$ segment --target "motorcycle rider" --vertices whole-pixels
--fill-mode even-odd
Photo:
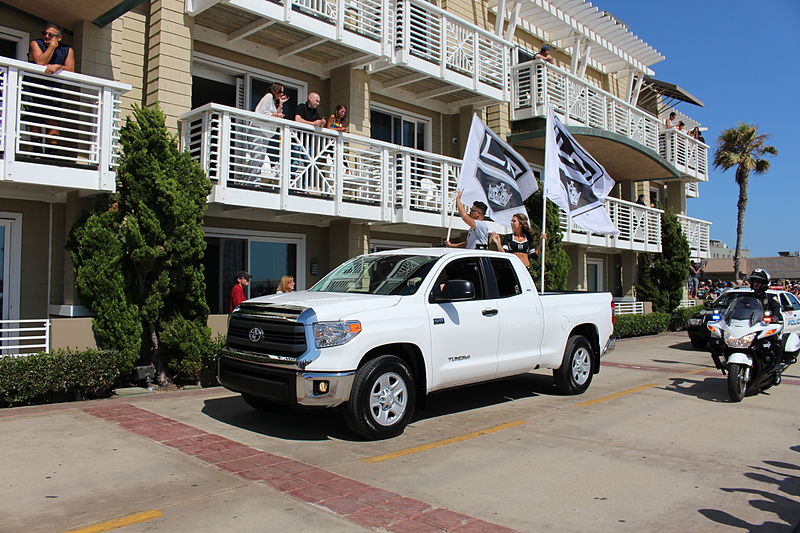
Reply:
[[[760,301],[765,311],[770,311],[774,322],[779,323],[783,322],[780,305],[775,296],[775,295],[766,293],[770,283],[770,275],[765,269],[756,268],[751,273],[749,279],[750,284],[754,292],[754,297]],[[773,346],[773,352],[787,364],[796,362],[794,354],[784,352],[782,348],[783,342],[776,342]]]

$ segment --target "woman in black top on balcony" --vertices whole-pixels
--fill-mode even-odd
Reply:
[[[512,233],[505,235],[501,238],[497,233],[491,233],[490,237],[495,244],[498,250],[512,253],[518,257],[526,267],[530,267],[531,259],[540,256],[542,244],[546,239],[546,233],[541,233],[541,238],[535,247],[533,233],[528,222],[528,217],[524,214],[519,213],[512,216],[511,225]]]

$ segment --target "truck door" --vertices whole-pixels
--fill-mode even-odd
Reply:
[[[497,300],[487,298],[486,284],[480,259],[474,257],[456,259],[447,264],[438,275],[433,288],[426,301],[431,335],[431,358],[436,389],[490,379],[495,376],[497,365],[497,339],[499,327]],[[432,302],[431,297],[446,281],[458,279],[468,280],[475,286],[475,298],[468,301],[444,302]]]
[[[491,274],[488,280],[491,294],[496,286],[499,322],[498,351],[498,376],[513,375],[532,370],[541,358],[541,341],[543,333],[543,318],[541,303],[531,289],[524,290],[522,284],[510,259],[493,257],[488,259],[491,266]]]

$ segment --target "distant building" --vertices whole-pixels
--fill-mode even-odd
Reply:
[[[740,278],[745,279],[754,268],[762,268],[768,271],[773,279],[780,279],[800,280],[800,255],[746,258],[740,261]],[[704,278],[718,280],[733,281],[733,260],[729,258],[725,259],[715,259],[711,258],[704,265]]]
[[[726,243],[711,238],[709,242],[710,252],[709,254],[711,259],[732,259],[736,248],[729,248]],[[749,249],[743,249],[741,251],[741,258],[749,258]]]

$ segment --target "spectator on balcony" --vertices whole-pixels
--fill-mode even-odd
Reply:
[[[705,143],[705,140],[702,135],[699,128],[697,126],[690,130],[689,135],[699,141]]]
[[[466,241],[458,243],[453,243],[449,241],[445,241],[445,246],[472,249],[484,249],[488,248],[488,226],[484,219],[488,207],[482,202],[478,201],[474,202],[468,213],[461,201],[463,190],[461,190],[457,193],[456,200],[456,206],[460,217],[469,227]]]
[[[320,96],[317,92],[310,92],[306,102],[297,106],[294,120],[301,123],[311,125],[317,127],[324,127],[326,124],[326,120],[320,116],[319,108]]]
[[[543,243],[546,239],[546,233],[542,233],[538,243],[534,246],[535,240],[529,224],[527,215],[519,213],[512,216],[511,223],[512,233],[505,235],[501,238],[497,233],[491,232],[490,237],[499,251],[503,251],[516,255],[526,267],[530,267],[532,259],[539,257]]]
[[[676,115],[677,117],[676,112],[671,112],[668,117],[665,121],[665,125],[666,129],[672,129],[677,127],[677,124],[675,123]]]
[[[677,130],[685,133],[684,126],[685,128],[685,124],[683,121],[679,121],[676,127],[674,128],[677,129]]]
[[[297,143],[293,143],[292,148],[292,175],[296,185],[301,189],[306,189],[308,180],[311,174],[310,164],[311,160],[308,153],[308,148]],[[306,102],[297,106],[294,120],[297,122],[321,128],[326,125],[326,119],[322,118],[319,111],[320,95],[314,91],[308,94]]]
[[[534,59],[541,59],[551,64],[555,64],[555,60],[551,55],[552,48],[548,45],[544,45],[539,49],[541,50],[534,55]]]
[[[645,200],[645,195],[643,194],[639,194],[637,199],[636,204],[642,205],[643,206],[647,206],[647,204]]]
[[[268,155],[271,164],[278,165],[279,161],[280,126],[267,126],[256,133],[257,139],[253,142],[256,146],[256,150],[253,156],[256,168],[256,172],[260,173],[265,154]],[[284,93],[285,89],[283,85],[279,83],[274,83],[269,86],[267,91],[257,105],[254,112],[262,115],[280,118],[284,118],[283,109],[283,104],[290,98]]]
[[[326,123],[326,128],[332,129],[341,132],[347,132],[348,124],[348,110],[346,106],[342,104],[338,104],[335,109],[334,113],[329,116]]]
[[[62,43],[63,33],[61,26],[54,23],[48,23],[43,27],[42,38],[32,40],[30,44],[28,58],[30,62],[45,67],[45,74],[52,75],[62,71],[75,72],[74,50],[69,46]],[[55,81],[47,80],[33,80],[37,84],[46,86],[51,88],[31,87],[26,90],[38,96],[22,96],[33,105],[26,106],[26,110],[32,113],[49,114],[53,118],[47,118],[43,120],[49,127],[45,138],[41,137],[42,128],[35,126],[31,126],[31,132],[37,135],[38,140],[44,140],[46,144],[53,145],[57,144],[60,133],[57,128],[60,111],[46,108],[61,107],[61,100],[65,95],[60,92],[61,84]],[[30,120],[37,121],[42,119],[31,117]]]

